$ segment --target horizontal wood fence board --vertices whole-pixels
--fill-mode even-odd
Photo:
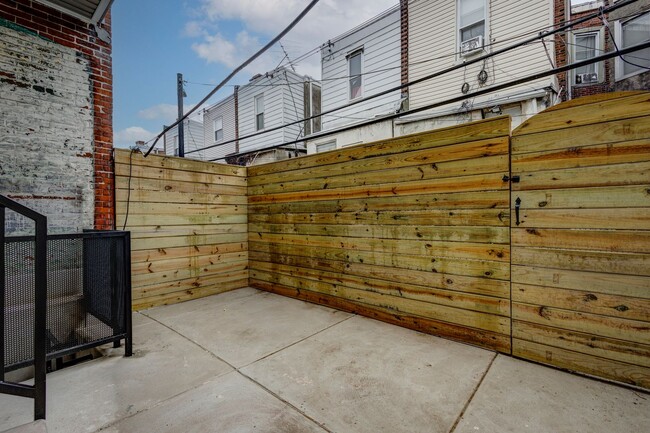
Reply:
[[[132,250],[148,250],[154,248],[164,248],[181,247],[186,246],[191,247],[205,245],[207,246],[225,243],[238,243],[247,241],[247,233],[235,233],[232,234],[198,235],[168,237],[153,239],[149,238],[132,240]]]
[[[425,268],[418,268],[417,264],[406,263],[407,268],[392,267],[351,261],[348,262],[328,259],[266,253],[257,251],[250,251],[249,256],[252,261],[264,261],[270,264],[277,264],[314,269],[319,271],[343,273],[357,277],[379,280],[396,283],[404,283],[444,289],[466,293],[470,293],[509,299],[510,293],[510,287],[509,282],[501,279],[495,279],[491,276],[500,272],[491,269],[488,276],[465,275],[437,272],[433,272]],[[461,272],[472,273],[469,269],[465,268]],[[503,269],[503,274],[507,275],[509,269]]]
[[[162,168],[177,171],[182,171],[201,172],[211,174],[234,176],[246,178],[247,174],[246,168],[240,166],[211,163],[204,163],[194,160],[167,156],[151,155],[145,158],[142,154],[134,153],[132,156],[129,150],[116,149],[115,156],[115,162],[119,164],[130,165],[128,164],[157,168]]]
[[[508,299],[460,292],[453,290],[438,289],[428,286],[421,286],[414,284],[374,279],[336,272],[323,271],[311,268],[256,261],[251,257],[250,265],[251,273],[259,271],[267,274],[276,272],[285,275],[323,282],[336,286],[342,286],[355,289],[366,290],[383,294],[470,310],[505,316],[510,316],[510,303]]]
[[[410,152],[472,141],[476,141],[510,136],[510,119],[506,116],[495,118],[464,125],[442,128],[434,131],[409,135],[385,140],[317,154],[304,158],[298,158],[277,163],[272,163],[248,167],[248,178],[257,178],[264,175],[282,172],[289,172],[309,167],[313,167],[359,160],[380,156]],[[256,179],[249,185],[257,185],[265,182]]]
[[[391,183],[375,185],[350,186],[331,189],[322,189],[310,191],[257,195],[249,195],[249,203],[274,203],[298,201],[307,201],[360,198],[369,197],[384,197],[414,195],[426,193],[443,193],[492,190],[507,190],[508,184],[502,181],[502,177],[507,174],[506,170],[496,173],[484,175],[470,175],[460,177],[398,183]]]
[[[204,193],[188,193],[184,192],[160,191],[132,190],[130,191],[123,189],[116,189],[116,201],[125,202],[129,200],[142,203],[172,203],[214,205],[247,205],[247,200],[242,200],[240,196],[227,195],[214,193],[210,194]]]
[[[233,281],[217,282],[205,287],[200,287],[188,289],[182,291],[170,292],[161,295],[151,296],[139,299],[134,299],[133,304],[133,308],[137,311],[163,305],[175,304],[208,296],[214,295],[241,288],[248,286],[248,278],[243,278],[238,280]]]
[[[509,141],[506,137],[467,143],[460,145],[451,145],[438,148],[434,155],[430,149],[419,151],[372,158],[366,158],[343,163],[318,166],[293,172],[282,172],[278,174],[249,178],[251,194],[270,193],[280,191],[284,188],[292,188],[293,190],[318,189],[325,185],[345,184],[346,180],[352,175],[359,181],[372,182],[376,180],[378,172],[392,175],[396,177],[405,176],[407,180],[421,179],[425,176],[432,177],[444,177],[462,174],[463,166],[458,163],[463,160],[467,165],[474,164],[477,171],[489,163],[488,167],[495,167],[493,160],[499,160],[507,166],[507,160]],[[484,158],[488,158],[488,162],[482,162]],[[257,184],[263,180],[268,183]]]
[[[645,185],[611,187],[577,188],[530,191],[516,191],[515,197],[521,198],[521,209],[528,209],[533,208],[555,209],[608,208],[633,208],[650,207],[650,181]],[[514,206],[512,212],[514,213]]]
[[[594,124],[551,131],[543,131],[538,133],[525,135],[515,135],[511,137],[511,146],[513,158],[527,153],[556,151],[563,150],[567,152],[596,145],[606,145],[615,143],[646,139],[650,133],[650,127],[645,116],[611,121],[606,121]]]
[[[249,203],[249,214],[306,213],[341,212],[369,212],[427,210],[434,209],[447,209],[451,211],[462,209],[507,209],[509,205],[509,190],[497,191],[448,193],[389,197],[367,197],[362,199],[294,202],[262,204],[258,203]]]
[[[540,113],[523,123],[512,133],[516,136],[575,127],[585,125],[597,124],[603,122],[633,118],[637,117],[650,116],[650,94],[642,93],[621,98],[605,99],[600,101],[586,102],[588,98],[584,98],[586,103],[562,109],[551,110]]]
[[[624,297],[632,297],[650,299],[650,277],[634,275],[625,275],[601,272],[593,272],[575,271],[564,269],[552,269],[535,266],[523,266],[514,264],[511,268],[511,276],[513,285],[517,283],[557,288],[580,290],[589,293],[618,295]]]
[[[231,214],[216,214],[176,215],[138,214],[135,215],[129,214],[128,219],[128,228],[132,227],[149,226],[157,227],[160,226],[182,226],[196,224],[196,225],[239,224],[247,223],[247,215],[239,212]],[[123,227],[125,220],[125,214],[118,214],[116,221],[118,227]],[[120,203],[117,203],[117,207],[120,208]]]
[[[309,235],[299,235],[268,233],[249,233],[249,242],[263,242],[274,244],[296,245],[329,248],[339,248],[347,250],[372,251],[386,251],[396,254],[405,254],[462,258],[481,260],[491,260],[507,262],[510,258],[509,246],[500,244],[494,244],[424,240],[407,240],[363,238],[336,237]]]
[[[590,334],[566,330],[527,322],[513,321],[515,325],[513,329],[513,338],[528,341],[546,346],[560,348],[592,356],[608,359],[616,358],[622,362],[634,364],[646,368],[650,368],[650,346],[600,336],[596,337]]]
[[[342,271],[353,272],[352,264],[360,264],[396,268],[395,272],[406,270],[419,271],[445,275],[449,277],[455,275],[506,280],[510,278],[510,267],[508,262],[500,262],[484,260],[471,260],[464,258],[445,257],[433,254],[431,256],[400,254],[395,254],[391,252],[351,251],[339,248],[328,248],[308,246],[291,246],[250,242],[250,252],[267,254],[268,260],[275,263],[278,256],[294,256],[303,257],[306,261],[311,259],[339,261],[338,266],[328,262],[328,266],[337,266]]]
[[[514,201],[520,200],[519,218],[511,218],[513,353],[518,356],[646,387],[650,384],[647,356],[650,345],[650,93],[620,93],[583,98],[553,108],[531,118],[512,133],[512,173],[520,176],[520,182],[512,185],[511,214],[515,214]]]
[[[514,228],[512,232],[512,246],[518,245],[534,247],[591,250],[638,253],[650,253],[650,231],[644,230],[593,230],[583,229],[579,230],[565,229],[554,229],[540,228],[536,229]]]
[[[525,209],[521,211],[520,228],[526,228],[533,225],[538,228],[554,228],[593,229],[650,230],[650,207],[644,208],[614,208],[570,209]]]
[[[132,277],[133,285],[146,285],[160,282],[184,280],[198,277],[204,275],[209,275],[219,273],[224,271],[229,272],[234,272],[247,269],[248,265],[247,257],[222,257],[222,259],[211,264],[202,266],[197,266],[190,268],[186,268],[176,269],[172,271],[163,271],[151,273],[141,273]]]
[[[177,258],[191,257],[216,254],[243,251],[248,251],[248,242],[240,242],[238,243],[223,243],[207,245],[195,245],[170,248],[155,248],[147,250],[132,251],[132,264],[143,262],[151,262],[159,260],[165,260]]]
[[[582,291],[512,283],[512,302],[525,302],[552,307],[621,318],[644,321],[650,321],[650,300],[641,298],[625,297],[618,294],[595,293],[590,291]]]
[[[636,163],[612,164],[600,166],[565,169],[548,170],[533,172],[522,172],[521,177],[521,183],[514,184],[512,189],[515,191],[549,189],[595,187],[631,185],[647,185],[650,189],[650,162],[645,161]]]
[[[230,204],[247,204],[248,200],[246,196],[247,188],[243,186],[239,186],[189,182],[167,181],[159,179],[153,179],[131,178],[131,181],[126,177],[116,177],[116,184],[117,192],[130,189],[132,194],[138,192],[142,197],[161,196],[165,193],[182,193],[203,194],[218,195],[223,197],[223,200],[230,200],[230,202],[223,202]],[[171,194],[170,197],[179,199],[180,195]]]
[[[132,239],[169,237],[176,236],[209,235],[212,234],[226,234],[247,232],[248,225],[244,223],[239,224],[198,225],[172,226],[143,226],[139,227],[135,226],[129,226],[133,232]]]
[[[185,292],[188,290],[202,289],[209,290],[217,285],[221,283],[239,281],[244,279],[248,279],[248,269],[237,270],[229,269],[219,273],[208,274],[182,280],[168,281],[162,281],[147,285],[138,286],[134,291],[134,299],[144,299],[156,296],[164,296],[174,293]]]
[[[584,373],[630,384],[650,389],[650,369],[637,365],[599,357],[541,344],[519,339],[513,339],[513,355],[522,358],[565,369]]]
[[[320,235],[336,237],[358,237],[383,239],[416,240],[423,239],[439,241],[470,242],[488,242],[502,244],[509,244],[509,229],[502,227],[446,226],[410,225],[337,225],[249,223],[250,231],[254,233],[265,233],[311,235]]]
[[[247,186],[246,178],[237,176],[231,176],[201,172],[175,170],[135,165],[131,166],[123,164],[116,164],[115,170],[116,175],[125,176],[130,176],[134,178],[156,179],[170,181],[181,181],[197,183],[204,183],[228,185],[239,186]]]
[[[545,170],[553,170],[583,167],[605,166],[611,164],[617,164],[650,161],[650,139],[637,140],[580,147],[572,147],[568,149],[562,149],[552,152],[546,151],[512,155],[511,159],[514,163],[517,171],[512,174],[528,173]]]
[[[453,226],[477,226],[510,227],[510,217],[509,212],[502,209],[470,209],[450,210],[445,209],[441,210],[409,211],[380,211],[312,213],[249,214],[249,223],[254,224],[258,223],[279,224],[330,224],[351,225],[355,224],[372,225],[422,225]]]
[[[154,156],[147,157],[124,150],[115,150],[116,192],[116,225],[131,231],[132,268],[133,308],[140,309],[183,301],[248,286],[248,209],[246,168],[178,158]]]

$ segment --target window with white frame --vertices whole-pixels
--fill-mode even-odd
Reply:
[[[590,59],[597,56],[600,50],[600,36],[599,32],[587,32],[583,33],[575,34],[573,47],[574,57],[574,61],[578,62]],[[574,84],[579,85],[585,85],[599,82],[599,65],[597,62],[574,69]]]
[[[178,135],[174,135],[172,140],[173,142],[174,157],[179,155],[179,139]]]
[[[264,95],[260,94],[254,98],[255,112],[255,122],[256,130],[260,130],[264,129],[264,112],[265,108],[264,103]]]
[[[650,40],[650,11],[626,21],[621,21],[617,22],[616,30],[616,39],[619,49],[630,47]],[[624,61],[618,56],[616,63],[616,78],[620,79],[646,71],[650,68],[650,48],[646,48],[623,56]]]
[[[349,87],[349,96],[350,100],[358,98],[362,96],[362,62],[363,50],[357,50],[348,56]]]
[[[224,117],[220,116],[215,119],[213,123],[214,133],[214,138],[215,142],[219,142],[219,141],[223,140],[223,118]]]
[[[459,47],[461,54],[471,52],[483,47],[485,35],[486,23],[486,0],[458,0],[458,33]]]

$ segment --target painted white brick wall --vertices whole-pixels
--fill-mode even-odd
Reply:
[[[93,227],[94,204],[93,135],[93,112],[91,84],[89,76],[89,62],[78,52],[24,31],[0,26],[0,194],[7,195],[48,217],[48,229],[50,233],[70,233]],[[32,232],[32,223],[8,211],[7,218],[7,234],[22,234]]]

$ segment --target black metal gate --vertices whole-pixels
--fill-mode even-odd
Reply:
[[[107,343],[119,346],[121,340],[125,339],[125,356],[132,354],[131,325],[130,233],[122,231],[88,231],[84,233],[46,236],[46,253],[41,255],[46,262],[40,269],[46,269],[46,284],[39,284],[38,241],[32,236],[4,237],[4,218],[2,218],[3,235],[0,239],[1,278],[2,335],[1,340],[2,382],[6,372],[34,364],[39,357],[36,349],[45,348],[47,360],[56,359]],[[41,313],[38,308],[38,296],[46,293],[46,313]],[[44,332],[38,332],[37,321],[45,319]],[[0,388],[2,392],[17,394],[8,389]],[[9,202],[0,202],[0,212],[4,214],[3,204]]]

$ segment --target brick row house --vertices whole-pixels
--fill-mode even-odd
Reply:
[[[623,48],[646,41],[650,39],[650,0],[638,0],[637,2],[596,18],[591,19],[574,27],[571,31],[558,35],[555,39],[557,64],[561,66],[590,58],[605,52]],[[650,88],[650,48],[636,53],[593,64],[565,73],[559,74],[558,79],[560,85],[565,91],[562,95],[562,100],[573,99],[578,97],[613,91],[632,90],[646,90]],[[598,11],[601,8],[614,3],[613,1],[576,1],[570,2],[555,0],[555,23],[559,25],[567,21],[574,21]]]
[[[114,225],[114,177],[112,165],[113,130],[112,122],[113,98],[110,7],[113,0],[62,1],[58,0],[0,0],[0,142],[0,192],[48,216],[50,232],[72,232],[84,229],[112,229]],[[8,233],[27,232],[30,226],[15,215],[8,216]]]

